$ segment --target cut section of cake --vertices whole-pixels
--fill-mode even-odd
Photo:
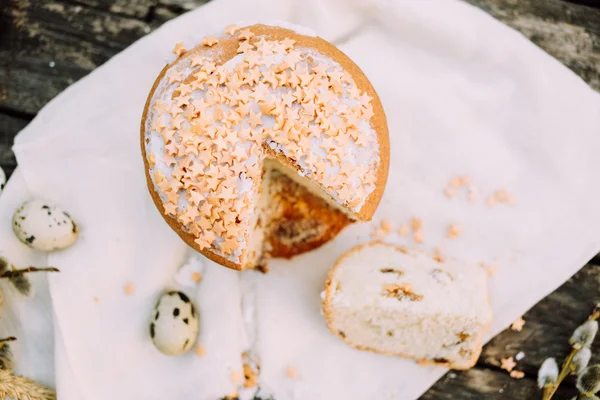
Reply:
[[[287,256],[312,249],[330,239],[347,223],[357,220],[370,220],[381,198],[387,178],[389,159],[389,141],[384,111],[375,91],[361,70],[345,55],[332,45],[319,37],[307,35],[307,31],[258,24],[241,28],[230,26],[220,35],[207,37],[188,51],[180,43],[174,50],[178,57],[160,73],[148,97],[141,122],[141,144],[148,186],[154,202],[167,222],[188,244],[220,264],[236,269],[252,268],[261,264],[266,257],[282,255],[281,240],[273,237],[274,233],[292,232],[298,243]],[[286,209],[294,209],[293,195],[283,196],[273,185],[281,185],[281,175],[304,190],[296,190],[299,203],[292,223],[273,202],[287,203]],[[312,215],[302,222],[301,204],[317,205]],[[319,225],[316,229],[315,215],[319,215]],[[279,226],[277,231],[267,228]]]
[[[481,267],[447,259],[441,260],[428,254],[378,242],[374,242],[352,249],[340,258],[330,272],[324,295],[323,308],[328,328],[336,335],[352,346],[361,349],[416,359],[423,363],[434,363],[457,369],[468,369],[475,364],[481,352],[485,336],[492,321],[492,312],[489,304],[486,271]]]

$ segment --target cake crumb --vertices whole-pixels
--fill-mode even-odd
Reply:
[[[511,378],[516,379],[520,379],[524,378],[525,375],[524,372],[516,370],[514,370],[510,372],[510,374]]]
[[[393,225],[387,220],[382,220],[380,224],[380,229],[386,233],[390,233],[393,229]]]
[[[512,356],[508,358],[502,358],[501,361],[501,369],[503,369],[509,372],[513,371],[513,370],[516,366],[517,365]]]
[[[403,282],[398,285],[398,287],[399,289],[405,292],[411,292],[413,291],[413,287],[411,283],[405,282]]]
[[[481,263],[481,266],[485,269],[486,273],[489,277],[496,275],[498,268],[497,266],[483,263]]]
[[[233,371],[232,373],[231,371],[230,378],[231,382],[237,384],[242,382],[242,373],[239,371]]]
[[[406,224],[401,224],[398,230],[398,234],[402,237],[405,237],[409,236],[410,232],[410,227]]]
[[[451,239],[458,238],[456,237],[460,236],[461,231],[460,227],[456,224],[451,224],[448,228],[447,233],[447,237]]]
[[[486,201],[487,206],[491,208],[495,207],[497,204],[497,200],[495,196],[489,196]]]
[[[136,288],[134,284],[130,282],[129,282],[125,285],[124,290],[125,294],[129,296],[135,293]]]
[[[451,177],[449,184],[450,187],[453,188],[459,188],[461,185],[461,178],[457,176],[456,176],[452,178]]]
[[[380,227],[378,227],[372,232],[371,237],[374,240],[382,240],[386,238],[387,232],[383,229]]]
[[[197,356],[202,357],[206,354],[206,350],[204,346],[200,344],[199,344],[195,346],[195,352]]]
[[[447,198],[451,199],[452,198],[456,195],[456,192],[454,188],[453,188],[448,187],[444,189],[444,194]]]
[[[293,367],[287,367],[285,371],[285,374],[288,378],[293,379],[298,379],[298,375],[297,370]]]
[[[477,189],[476,188],[471,186],[468,190],[467,198],[469,202],[473,203],[477,201],[479,197],[479,193]]]
[[[196,284],[200,282],[203,278],[202,274],[198,272],[192,272],[191,274],[191,278]]]
[[[418,230],[414,232],[413,236],[413,240],[417,243],[423,243],[423,234],[422,230]]]
[[[444,259],[440,249],[438,248],[440,247],[435,247],[433,251],[433,259],[436,261],[441,263],[444,262]]]
[[[458,188],[470,185],[471,179],[469,176],[465,175],[461,176],[456,176],[452,178],[451,179],[449,183],[449,187],[454,188]]]
[[[93,300],[95,303],[99,303],[99,298],[98,297],[94,297]]]
[[[461,186],[466,186],[470,185],[471,181],[471,179],[469,176],[465,175],[460,177],[459,176],[459,181]]]
[[[411,221],[411,225],[413,229],[413,230],[417,231],[421,229],[422,227],[422,221],[420,218],[414,217],[413,217]]]
[[[504,189],[498,189],[494,194],[494,195],[498,202],[503,203],[509,203],[509,202],[512,198],[512,196]]]
[[[518,318],[518,319],[514,321],[511,325],[511,329],[514,331],[521,332],[526,321],[521,317]]]
[[[245,378],[243,387],[246,388],[252,388],[257,386],[258,385],[257,378],[257,372],[248,363],[244,363],[243,366],[244,374],[244,378]]]

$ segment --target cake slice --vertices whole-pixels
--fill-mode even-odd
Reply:
[[[489,304],[486,272],[478,266],[433,257],[427,254],[377,242],[373,242],[353,249],[341,257],[330,271],[325,291],[323,306],[328,328],[335,334],[354,347],[375,352],[412,358],[424,363],[434,363],[457,369],[467,369],[474,366],[481,352],[484,339],[492,320],[492,312]]]

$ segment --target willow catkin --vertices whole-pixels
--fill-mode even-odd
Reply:
[[[0,400],[7,400],[7,398],[15,400],[27,399],[28,400],[56,400],[56,393],[52,390],[40,385],[34,381],[24,377],[14,375],[10,370],[0,370]]]

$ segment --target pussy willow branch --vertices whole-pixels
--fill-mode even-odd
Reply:
[[[35,267],[26,267],[28,268],[20,269],[15,269],[6,271],[1,274],[0,273],[0,278],[11,278],[15,276],[27,273],[38,272],[60,272],[60,270],[56,268],[52,267],[39,268]]]
[[[579,351],[581,349],[581,345],[575,345],[567,358],[563,364],[561,370],[557,379],[555,383],[545,388],[544,389],[542,400],[550,400],[556,392],[559,386],[564,379],[575,370],[575,366],[572,364],[572,360]],[[597,304],[592,312],[588,318],[588,320],[596,320],[600,319],[600,303]]]

